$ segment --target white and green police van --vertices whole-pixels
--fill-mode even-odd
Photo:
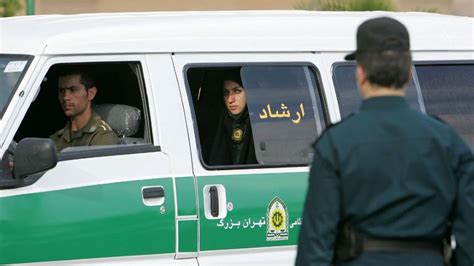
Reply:
[[[211,12],[51,15],[0,19],[0,238],[0,263],[81,264],[232,265],[291,265],[294,261],[305,195],[312,152],[311,144],[325,128],[357,110],[360,101],[354,76],[355,63],[343,61],[343,56],[354,50],[356,29],[362,21],[375,16],[391,16],[403,22],[410,31],[414,63],[407,99],[413,108],[439,117],[454,126],[474,148],[474,18],[422,13],[346,12],[337,13],[294,11],[250,12]],[[87,68],[95,74],[98,91],[95,104],[108,110],[103,116],[120,136],[122,145],[68,148],[58,153],[47,137],[64,126],[66,121],[57,99],[57,77],[62,67],[72,64]],[[211,138],[222,108],[218,79],[228,69],[238,69],[245,87],[258,165],[207,165],[202,153],[204,145]]]

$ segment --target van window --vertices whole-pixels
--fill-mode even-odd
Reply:
[[[462,135],[470,147],[474,149],[474,77],[474,64],[452,64],[438,65],[434,64],[424,65],[416,65],[416,70],[422,92],[427,113],[438,117],[455,128],[458,133]]]
[[[322,131],[325,123],[318,87],[315,74],[308,66],[272,66],[268,67],[258,66],[255,67],[243,67],[241,71],[244,83],[248,90],[249,106],[254,134],[254,140],[256,144],[256,152],[259,162],[263,164],[306,164],[310,162],[312,151],[311,144]]]
[[[57,64],[51,67],[44,78],[39,92],[29,108],[14,138],[17,142],[26,137],[36,137],[47,138],[59,130],[64,128],[68,120],[58,100],[58,78],[65,69],[79,69],[88,73],[94,81],[98,91],[93,101],[93,108],[115,132],[119,138],[116,145],[100,146],[81,146],[66,148],[60,154],[67,154],[71,152],[79,154],[89,151],[88,156],[95,156],[92,154],[100,154],[100,148],[107,147],[123,147],[134,144],[144,144],[151,143],[151,136],[148,115],[147,102],[141,99],[146,99],[146,96],[140,62],[119,62],[105,63]]]
[[[346,117],[351,114],[358,111],[362,98],[360,95],[355,75],[355,64],[351,63],[336,63],[333,68],[333,79],[338,99],[341,112],[341,117]],[[406,95],[407,102],[413,109],[423,111],[424,109],[422,99],[420,96],[419,90],[416,86],[413,77],[409,83],[407,88]]]
[[[202,159],[207,168],[226,165],[275,165],[279,166],[290,165],[304,165],[310,162],[312,155],[311,145],[317,137],[325,128],[325,121],[320,94],[320,87],[316,72],[310,66],[286,66],[282,65],[270,66],[257,65],[253,66],[223,67],[190,67],[187,71],[187,77],[197,122],[196,127],[198,133]],[[240,121],[241,118],[226,106],[224,94],[228,93],[225,88],[229,73],[236,73],[245,93],[247,107],[243,114],[248,117],[248,125]],[[238,161],[234,156],[236,149],[243,153],[242,157],[251,159]],[[214,160],[215,153],[220,158],[228,156],[228,160]],[[244,139],[250,131],[251,140]],[[250,142],[249,145],[241,145],[246,141]],[[239,134],[244,134],[241,140]]]

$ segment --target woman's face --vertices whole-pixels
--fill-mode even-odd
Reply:
[[[226,106],[229,112],[234,115],[238,115],[239,114],[245,109],[246,105],[246,97],[244,88],[242,86],[235,82],[230,80],[226,80],[225,82],[224,80],[224,89],[223,87],[224,101]]]

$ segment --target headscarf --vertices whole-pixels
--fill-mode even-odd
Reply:
[[[208,165],[227,165],[250,164],[257,164],[250,120],[247,105],[240,114],[236,115],[231,114],[225,105],[220,116],[217,128],[208,156],[205,160]],[[226,81],[232,80],[242,86],[240,76],[233,75],[224,77],[222,84]],[[222,94],[222,99],[224,98]]]

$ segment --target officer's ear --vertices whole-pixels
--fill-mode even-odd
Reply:
[[[96,87],[92,87],[88,89],[87,90],[87,97],[89,101],[92,101],[95,97],[97,92],[97,88]]]
[[[414,65],[411,69],[410,67],[410,71],[408,72],[408,76],[405,84],[408,84],[412,78],[413,76],[412,72],[414,69]]]
[[[362,66],[358,64],[356,68],[356,74],[355,72],[357,82],[360,89],[361,88],[362,88],[367,81],[368,81],[367,76],[365,70]]]

